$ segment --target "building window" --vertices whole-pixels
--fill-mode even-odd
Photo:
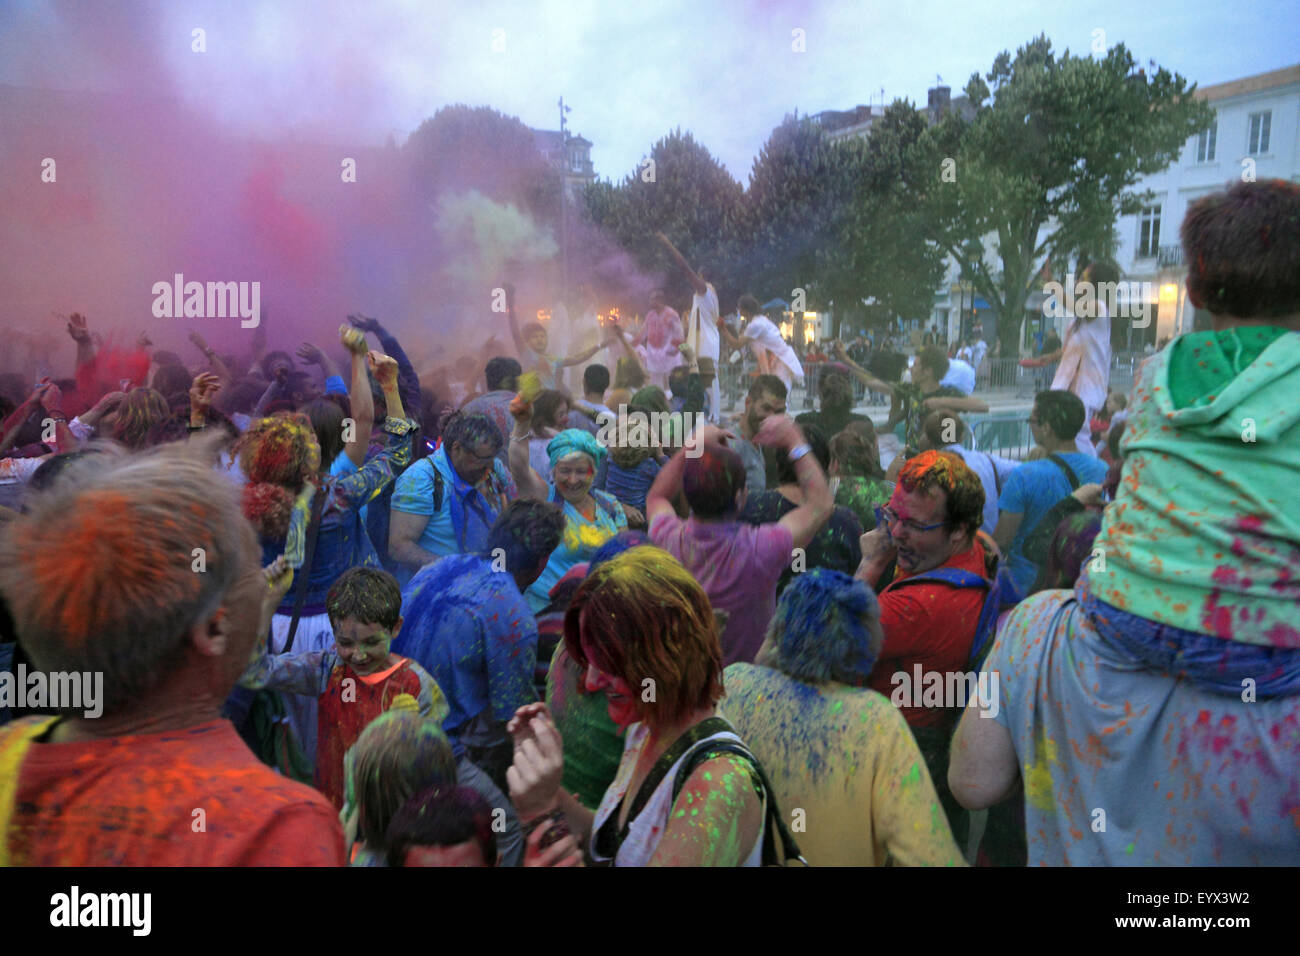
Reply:
[[[1214,161],[1216,156],[1217,132],[1217,120],[1209,129],[1200,133],[1198,137],[1197,152],[1197,163],[1203,163]]]
[[[1156,205],[1144,209],[1140,217],[1137,257],[1142,258],[1155,257],[1159,246],[1161,206]]]
[[[1253,155],[1266,154],[1269,149],[1271,126],[1271,111],[1262,111],[1264,112],[1249,114],[1249,135],[1248,154]]]

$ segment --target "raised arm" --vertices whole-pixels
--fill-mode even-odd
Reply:
[[[78,369],[93,362],[95,355],[95,348],[90,335],[86,318],[79,313],[73,313],[68,319],[67,331],[76,344],[76,365]]]
[[[893,396],[894,390],[891,385],[879,379],[849,357],[842,342],[836,341],[833,346],[833,350],[836,360],[845,365],[851,374],[865,385],[868,390]]]
[[[685,272],[695,293],[703,296],[707,290],[707,285],[704,281],[691,267],[665,234],[661,232],[656,232],[655,237],[665,248],[669,255],[683,272]]]
[[[326,392],[343,392],[342,378],[335,362],[322,350],[309,342],[303,342],[295,352],[305,365],[318,365],[321,369],[325,380]]]
[[[834,500],[822,469],[812,452],[801,429],[786,415],[766,418],[754,439],[754,444],[786,450],[787,455],[802,447],[802,454],[793,462],[803,500],[802,504],[782,517],[779,523],[790,531],[794,547],[805,547],[827,521],[834,510]]]
[[[375,409],[368,373],[366,356],[368,351],[363,331],[343,325],[339,331],[341,342],[350,353],[351,367],[351,378],[349,394],[349,403],[354,426],[352,430],[352,440],[345,443],[344,450],[351,462],[359,469],[365,464],[373,427]]]
[[[549,494],[549,487],[543,478],[529,464],[529,439],[533,437],[531,403],[524,401],[521,395],[511,401],[510,410],[515,419],[515,425],[509,441],[508,458],[511,475],[514,481],[520,498],[546,501]]]
[[[209,346],[201,334],[196,331],[190,333],[189,339],[205,357],[222,385],[228,385],[232,379],[231,373],[219,357],[216,351]]]
[[[420,385],[418,376],[413,365],[396,338],[384,328],[378,320],[357,314],[348,315],[348,320],[357,328],[376,335],[384,353],[395,359],[398,365],[398,383],[406,409],[414,410],[420,408]]]
[[[981,413],[989,411],[989,405],[984,400],[973,396],[951,397],[939,396],[926,399],[922,402],[922,406],[927,412],[940,411]]]
[[[521,334],[515,309],[515,288],[510,282],[504,282],[501,287],[505,293],[509,328],[518,354],[523,358],[527,347]]]

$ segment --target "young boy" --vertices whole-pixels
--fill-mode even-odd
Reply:
[[[318,726],[315,786],[341,810],[344,800],[344,755],[371,721],[389,709],[401,694],[415,698],[420,714],[441,722],[449,712],[445,697],[433,678],[413,660],[389,652],[391,643],[402,628],[400,587],[393,576],[381,570],[357,566],[340,575],[329,590],[326,605],[336,644],[332,649],[267,656],[264,642],[239,684],[251,689],[268,688],[318,697]]]

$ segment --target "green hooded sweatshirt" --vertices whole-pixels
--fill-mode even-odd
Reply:
[[[1186,630],[1255,645],[1300,648],[1300,334],[1272,326],[1251,326],[1183,335],[1144,364],[1122,440],[1123,472],[1115,502],[1108,507],[1081,585],[1100,600],[1135,615]]]

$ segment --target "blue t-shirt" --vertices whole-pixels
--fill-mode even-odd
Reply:
[[[1022,549],[1025,541],[1046,512],[1073,491],[1063,470],[1048,458],[1022,464],[1007,477],[998,502],[1000,512],[1022,514],[1023,518],[1008,554],[1008,569],[1021,594],[1027,594],[1034,584],[1039,570],[1038,566],[1023,555]],[[1073,471],[1081,484],[1102,483],[1109,467],[1098,458],[1077,452],[1059,454]]]
[[[535,619],[511,575],[503,569],[494,571],[492,560],[477,554],[448,556],[421,569],[403,590],[403,625],[391,652],[412,658],[433,676],[450,705],[444,728],[450,737],[471,735],[474,746],[490,743],[480,735],[505,737],[501,723],[513,716],[517,708],[537,699],[533,684],[538,638]]]
[[[443,447],[434,454],[413,464],[397,479],[391,502],[391,511],[425,516],[429,519],[417,543],[424,550],[439,556],[463,553],[462,542],[457,539],[452,513],[452,496],[456,491],[457,483]],[[514,483],[499,459],[495,458],[488,496],[480,495],[482,508],[477,508],[472,501],[464,509],[465,522],[478,522],[479,527],[469,530],[468,538],[485,538],[505,501],[516,496]],[[441,473],[443,485],[441,507],[435,512],[435,468]]]

